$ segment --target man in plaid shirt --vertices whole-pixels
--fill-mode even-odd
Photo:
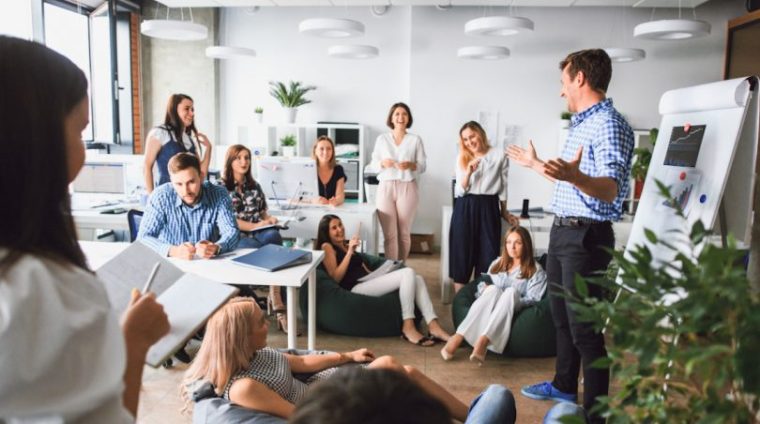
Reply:
[[[560,62],[562,89],[561,94],[567,101],[569,111],[573,113],[568,138],[560,158],[544,161],[539,159],[531,141],[527,150],[517,146],[509,146],[507,153],[510,159],[519,164],[530,168],[555,183],[551,207],[556,216],[551,230],[546,271],[550,283],[551,305],[557,340],[557,356],[554,380],[522,388],[521,393],[530,398],[575,402],[577,397],[578,375],[582,360],[584,381],[584,409],[589,412],[597,398],[608,394],[609,370],[590,367],[596,359],[607,356],[603,335],[595,331],[589,322],[580,322],[561,294],[563,289],[577,296],[574,281],[575,275],[590,276],[605,271],[612,257],[604,248],[614,249],[614,235],[611,222],[620,220],[622,212],[622,204],[629,190],[630,165],[634,142],[632,129],[606,96],[612,70],[609,56],[601,48],[573,52]],[[599,286],[589,285],[589,296],[602,297]],[[601,417],[591,413],[590,422],[604,422]]]

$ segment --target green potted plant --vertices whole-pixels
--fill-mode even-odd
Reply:
[[[635,180],[634,189],[634,199],[639,199],[641,195],[651,159],[653,150],[655,145],[659,130],[656,128],[651,128],[649,134],[652,148],[644,147],[635,148],[633,154],[633,161],[631,169],[631,177]]]
[[[263,121],[263,108],[259,106],[255,108],[255,111],[256,119],[258,123],[262,123]]]
[[[317,89],[315,86],[305,86],[299,81],[290,81],[288,85],[277,81],[270,81],[270,94],[285,108],[287,121],[289,123],[295,123],[297,108],[305,104],[312,102],[304,97],[307,92]]]
[[[297,143],[295,135],[292,134],[288,134],[280,139],[280,143],[282,150],[283,156],[292,157],[296,155],[296,143]]]
[[[605,328],[608,356],[590,365],[610,368],[612,389],[608,397],[601,398],[598,408],[610,423],[756,423],[760,414],[760,369],[756,366],[760,353],[760,294],[750,288],[747,272],[743,264],[746,251],[737,249],[735,240],[730,236],[726,247],[710,242],[711,234],[699,220],[688,230],[676,230],[661,234],[645,229],[646,240],[659,251],[671,251],[674,255],[673,260],[662,262],[654,260],[652,248],[640,245],[626,252],[613,252],[615,264],[620,268],[618,279],[576,280],[577,297],[573,306],[580,319],[593,322],[597,329]],[[614,293],[619,290],[618,297],[602,300],[588,298],[588,284],[599,284]],[[673,204],[680,219],[687,220],[665,185],[656,180],[659,192]]]
[[[563,111],[560,116],[560,128],[563,129],[569,128],[570,122],[571,116],[572,118],[572,113],[568,111]]]

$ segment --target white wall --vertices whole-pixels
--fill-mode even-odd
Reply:
[[[418,221],[436,232],[436,244],[440,242],[440,206],[450,204],[450,182],[456,155],[457,132],[464,122],[477,118],[480,110],[499,112],[501,124],[520,126],[523,144],[531,137],[542,157],[556,154],[559,115],[566,107],[560,93],[558,62],[570,51],[586,48],[614,46],[637,47],[647,50],[646,61],[614,65],[609,95],[634,128],[648,128],[659,125],[658,101],[666,90],[722,79],[726,21],[744,13],[739,2],[713,1],[697,9],[697,17],[712,23],[712,34],[706,38],[677,42],[660,42],[632,39],[633,26],[650,19],[652,9],[608,8],[516,8],[518,14],[535,20],[535,33],[508,38],[471,38],[462,34],[465,21],[483,15],[483,8],[452,8],[444,12],[432,7],[393,7],[380,19],[370,15],[368,8],[262,8],[258,13],[248,14],[239,9],[224,9],[221,15],[220,38],[224,44],[255,48],[259,57],[249,61],[224,61],[220,66],[220,130],[222,143],[237,142],[237,126],[252,123],[255,106],[263,106],[267,122],[283,122],[279,105],[268,94],[268,81],[296,79],[319,87],[309,98],[314,102],[300,109],[298,121],[303,123],[327,120],[359,122],[370,126],[370,145],[384,127],[388,107],[395,101],[409,102],[416,122],[411,130],[423,137],[428,155],[428,171],[421,179],[421,198]],[[347,17],[361,20],[367,26],[365,36],[347,43],[375,45],[380,48],[380,57],[366,61],[333,60],[326,55],[327,46],[339,42],[302,36],[297,31],[298,22],[307,17]],[[523,198],[531,198],[531,205],[548,205],[552,186],[534,173],[514,166],[510,172],[509,208],[519,207]],[[513,53],[510,59],[495,62],[458,60],[456,48],[473,44],[507,45]],[[676,11],[658,9],[655,18],[675,18]]]

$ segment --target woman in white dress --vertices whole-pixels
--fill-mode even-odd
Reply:
[[[546,289],[546,273],[535,263],[532,241],[529,233],[524,227],[514,226],[506,231],[504,249],[500,257],[493,261],[489,267],[488,275],[493,284],[482,282],[478,285],[476,299],[465,318],[441,351],[441,355],[445,361],[453,359],[456,350],[464,340],[473,346],[473,351],[470,357],[470,361],[484,362],[487,350],[499,353],[504,351],[510,336],[513,315],[522,308],[537,302],[543,297]]]

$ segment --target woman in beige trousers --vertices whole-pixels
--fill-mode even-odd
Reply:
[[[406,130],[412,126],[413,120],[409,106],[400,102],[391,106],[386,123],[392,131],[378,136],[373,150],[371,167],[379,170],[378,177],[379,183],[376,199],[377,210],[384,237],[385,258],[405,260],[408,256],[411,245],[411,229],[419,199],[417,183],[417,176],[425,171],[426,157],[421,137],[410,133]]]

